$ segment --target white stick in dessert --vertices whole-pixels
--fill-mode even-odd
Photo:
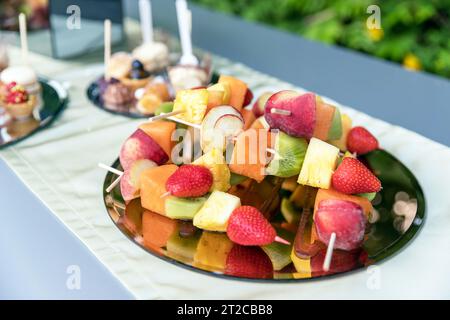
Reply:
[[[139,0],[139,10],[140,18],[141,30],[143,41],[143,43],[150,43],[154,41],[153,29],[152,14],[151,1],[149,0]]]
[[[337,233],[333,232],[330,237],[326,254],[323,265],[323,271],[328,272],[329,270],[332,258],[333,251],[334,245],[336,238],[336,234]]]
[[[29,63],[28,58],[28,48],[27,33],[27,29],[26,16],[24,13],[20,13],[19,16],[19,27],[20,35],[21,47],[21,51],[23,63],[27,65]]]
[[[120,183],[122,176],[118,176],[111,184],[111,185],[106,188],[106,192],[111,192],[111,190],[112,190]]]
[[[108,72],[108,68],[110,60],[111,54],[111,22],[108,18],[104,22],[104,66],[105,70],[104,71],[105,79],[108,80],[110,79]]]
[[[186,0],[176,0],[176,7],[178,24],[181,44],[182,50],[182,55],[180,60],[180,64],[185,65],[192,65],[196,66],[200,63],[193,53],[192,47],[191,30],[192,21],[190,12],[187,6]]]
[[[280,115],[289,116],[291,115],[291,112],[288,110],[281,109],[277,108],[271,108],[270,111],[271,113]]]

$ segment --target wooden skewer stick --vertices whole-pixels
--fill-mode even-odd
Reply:
[[[151,1],[149,0],[139,0],[139,12],[140,18],[141,30],[143,41],[143,43],[149,43],[153,42],[153,29],[152,14]]]
[[[174,111],[166,113],[161,113],[160,115],[151,117],[147,120],[150,122],[156,121],[158,120],[165,119],[172,116],[182,113],[184,113],[180,110],[178,111]]]
[[[176,117],[170,116],[166,118],[172,121],[187,125],[200,130],[201,129],[201,125],[192,123],[190,122],[185,121]]]
[[[287,245],[290,245],[290,242],[278,236],[276,236],[274,241],[280,243]]]
[[[123,175],[123,172],[114,168],[111,167],[102,163],[98,163],[98,165],[99,167],[115,174],[121,176]]]
[[[119,184],[124,172],[121,171],[101,163],[98,164],[99,167],[117,175],[119,176],[106,188],[106,192],[110,192],[112,190]]]
[[[29,63],[28,58],[28,48],[27,33],[27,29],[26,16],[24,13],[20,13],[19,16],[19,29],[20,33],[21,49],[22,59],[24,64],[28,64]]]
[[[108,80],[110,79],[108,72],[108,67],[110,62],[111,52],[111,22],[108,18],[104,22],[104,66],[105,70],[104,71],[105,79]]]
[[[286,116],[290,116],[291,115],[291,111],[277,108],[271,108],[270,112],[274,114],[282,115]]]
[[[328,272],[329,270],[332,258],[333,250],[336,238],[336,234],[337,233],[333,232],[330,237],[330,238],[326,254],[323,265],[323,271]]]
[[[162,198],[163,198],[172,194],[170,193],[172,192],[168,191],[164,193],[159,197]]]
[[[112,190],[119,184],[122,177],[123,176],[118,176],[111,184],[111,185],[107,187],[109,188],[106,188],[106,192],[110,192]]]

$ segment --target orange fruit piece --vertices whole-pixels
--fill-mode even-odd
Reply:
[[[163,194],[167,192],[166,187],[166,182],[169,177],[176,171],[178,167],[172,164],[154,167],[146,170],[141,174],[141,190],[140,194],[142,207],[146,209],[165,216],[165,202],[168,197],[169,196],[161,197]]]
[[[256,118],[252,110],[248,109],[242,109],[241,112],[242,115],[244,120],[244,128],[242,129],[246,130],[250,128],[256,119]]]
[[[177,141],[172,141],[171,137],[173,132],[176,128],[176,123],[167,121],[156,121],[152,122],[147,122],[140,125],[139,128],[152,138],[164,151],[170,158],[172,150]]]
[[[242,109],[245,98],[246,93],[247,91],[247,87],[246,83],[234,77],[225,75],[220,75],[218,83],[228,83],[230,87],[231,91],[231,94],[229,104],[230,105],[234,107],[238,110],[240,111]]]
[[[316,124],[314,130],[313,136],[323,141],[327,141],[329,131],[331,127],[335,110],[335,107],[322,102],[317,102],[316,113]]]
[[[273,134],[266,130],[262,129],[248,129],[237,136],[231,159],[229,166],[231,172],[246,176],[260,182],[265,178],[265,168],[271,157],[268,155],[266,150],[271,147],[273,141],[275,141]]]
[[[164,247],[170,237],[177,228],[177,221],[160,215],[151,211],[143,211],[142,222],[142,230],[144,241],[145,246],[153,249],[158,248]]]

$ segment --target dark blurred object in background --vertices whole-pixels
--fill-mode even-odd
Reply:
[[[301,35],[306,38],[330,44],[346,47],[384,59],[401,63],[406,68],[412,70],[423,70],[450,78],[450,0],[358,0],[354,1],[346,0],[190,0],[194,2],[227,13],[238,15],[247,20],[260,22]],[[370,29],[366,27],[366,22],[370,15],[370,8],[375,6],[380,9],[381,29]]]
[[[26,14],[27,18],[27,23],[28,29],[33,30],[45,29],[49,27],[48,10],[48,0],[0,0],[0,30],[18,31],[18,15],[22,12]]]

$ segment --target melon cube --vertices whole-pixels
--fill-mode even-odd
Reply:
[[[178,166],[171,164],[151,168],[146,170],[142,173],[140,178],[141,182],[141,203],[144,208],[162,215],[166,215],[165,210],[165,204],[167,197],[160,197],[167,192],[165,185],[168,178],[176,171]]]

